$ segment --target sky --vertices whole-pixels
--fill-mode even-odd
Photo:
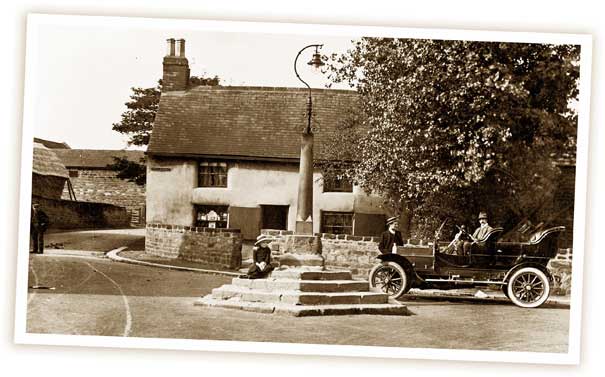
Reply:
[[[162,60],[167,51],[166,38],[185,38],[187,55],[192,76],[219,76],[222,85],[304,87],[294,73],[294,59],[301,49],[310,44],[323,44],[322,54],[341,53],[347,50],[355,36],[308,35],[259,32],[233,31],[223,26],[221,30],[198,30],[187,25],[181,28],[168,27],[160,21],[128,22],[124,19],[108,23],[98,18],[80,17],[72,24],[61,19],[56,22],[44,22],[32,31],[28,43],[32,43],[26,75],[30,77],[33,103],[34,137],[66,143],[73,149],[129,149],[126,136],[112,130],[112,124],[118,122],[131,93],[131,87],[154,87],[162,75]],[[327,76],[307,65],[315,49],[310,48],[305,50],[298,60],[299,75],[314,88],[322,88],[328,83]]]

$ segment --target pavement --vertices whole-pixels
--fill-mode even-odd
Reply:
[[[240,275],[240,271],[225,271],[206,268],[198,263],[162,258],[144,253],[144,229],[118,229],[116,230],[97,230],[53,233],[48,236],[47,242],[68,248],[45,249],[45,255],[62,256],[108,258],[113,261],[138,265],[175,270],[221,275],[233,277]],[[433,289],[425,290],[413,289],[401,298],[402,302],[418,299],[431,299],[453,301],[495,303],[510,303],[509,299],[500,291],[472,288],[441,290]],[[557,296],[551,295],[543,307],[570,308],[570,296]]]

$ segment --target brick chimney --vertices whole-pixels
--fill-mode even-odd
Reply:
[[[190,73],[187,57],[185,57],[185,39],[180,39],[176,40],[172,38],[167,40],[167,45],[168,49],[167,54],[163,59],[163,91],[182,91],[187,89]]]

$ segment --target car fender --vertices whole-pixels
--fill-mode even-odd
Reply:
[[[549,280],[553,283],[554,279],[552,275],[548,270],[546,266],[542,264],[529,262],[525,262],[527,263],[523,263],[516,265],[509,270],[506,274],[503,280],[505,282],[507,282],[514,272],[521,268],[529,267],[533,267],[538,269],[545,273]]]
[[[413,278],[419,281],[425,281],[420,277],[418,276],[412,264],[408,259],[403,256],[397,254],[393,254],[389,253],[390,254],[381,254],[376,257],[382,262],[394,262],[398,264],[407,271],[409,271]]]

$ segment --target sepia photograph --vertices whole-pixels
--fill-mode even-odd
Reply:
[[[30,14],[27,23],[15,330],[16,343],[457,360],[550,364],[578,364],[585,227],[591,39],[590,35],[164,19]]]

